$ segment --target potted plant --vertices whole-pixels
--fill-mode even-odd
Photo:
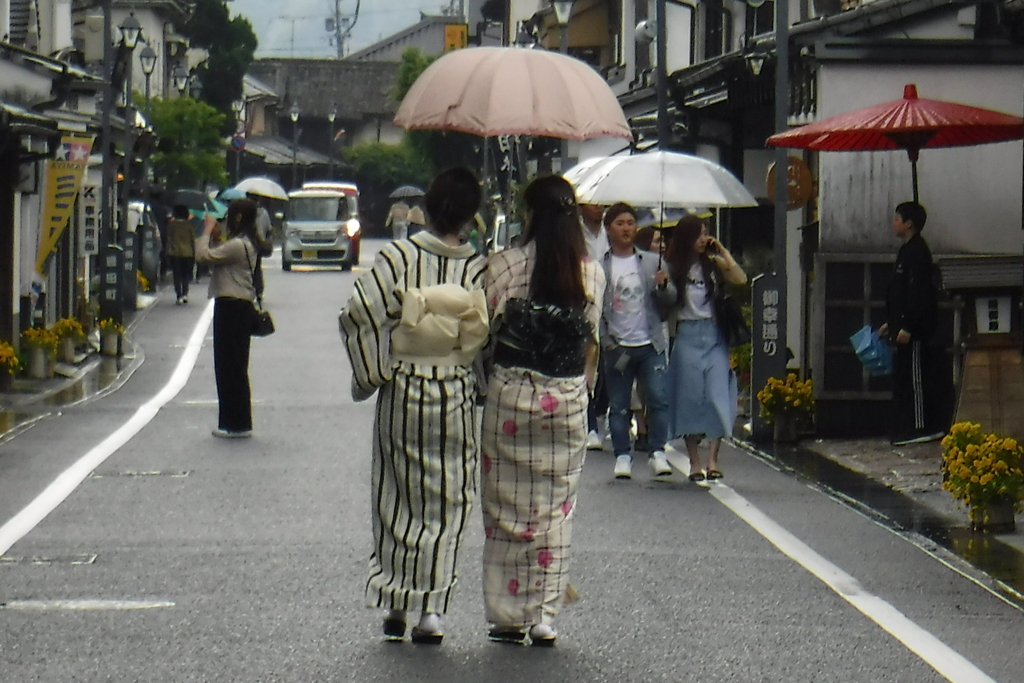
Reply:
[[[10,389],[12,385],[12,377],[21,369],[21,362],[13,345],[5,341],[0,341],[0,391],[6,391]]]
[[[124,325],[111,318],[107,318],[99,321],[98,326],[100,332],[101,346],[101,350],[104,355],[114,356],[118,356],[119,342],[120,336],[124,333],[125,329]]]
[[[812,414],[814,404],[812,379],[800,381],[795,373],[789,373],[785,380],[773,377],[769,378],[766,384],[756,395],[760,405],[760,416],[768,423],[774,423],[774,439],[780,443],[792,443],[798,441],[800,422]]]
[[[22,347],[28,352],[28,375],[33,378],[43,378],[49,376],[49,361],[56,356],[58,345],[58,338],[52,329],[42,328],[29,328],[22,332]]]
[[[74,363],[75,359],[75,349],[78,343],[82,341],[85,337],[84,329],[81,323],[73,317],[68,317],[57,320],[51,329],[58,338],[59,350],[59,357],[63,362],[70,363]]]
[[[984,432],[979,424],[964,421],[954,424],[941,442],[943,458],[943,487],[968,508],[973,530],[993,533],[1012,532],[1015,528],[1014,512],[1024,510],[1024,472],[1022,468],[1024,449],[1015,439]]]
[[[12,345],[5,341],[0,341],[0,370],[6,370],[7,374],[12,376],[20,370],[21,364],[16,351]]]

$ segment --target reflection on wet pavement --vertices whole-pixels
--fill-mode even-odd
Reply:
[[[811,450],[801,447],[766,447],[761,450],[789,469],[841,495],[852,499],[880,515],[889,525],[898,530],[915,532],[954,553],[1010,589],[1001,591],[1005,597],[1024,607],[1024,553],[1003,541],[996,535],[974,532],[966,525],[957,525],[921,504],[863,474],[854,472]]]
[[[133,359],[126,357],[112,357],[102,356],[97,363],[87,368],[75,380],[62,382],[53,378],[16,384],[5,398],[0,395],[0,437],[14,430],[32,420],[50,412],[56,407],[77,403],[97,396],[110,387],[122,376],[122,372]],[[54,390],[47,389],[55,385],[60,387]]]

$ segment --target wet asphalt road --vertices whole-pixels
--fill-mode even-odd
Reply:
[[[1022,681],[1024,613],[987,590],[960,561],[899,534],[735,448],[725,453],[723,486],[692,486],[681,473],[658,483],[640,460],[633,481],[613,480],[611,453],[591,452],[583,475],[574,540],[573,582],[583,597],[559,617],[560,640],[553,651],[496,645],[486,641],[479,587],[482,528],[472,526],[461,559],[461,584],[441,648],[380,642],[378,613],[361,605],[369,543],[368,497],[371,404],[350,401],[347,362],[336,331],[336,313],[347,298],[357,272],[280,270],[277,258],[265,263],[268,307],[276,318],[278,334],[253,342],[252,371],[256,436],[250,441],[212,439],[216,412],[209,331],[184,387],[132,438],[102,461],[65,499],[5,551],[0,571],[0,681],[239,681],[639,682],[664,681]],[[173,291],[164,290],[157,304],[143,313],[133,335],[146,357],[120,389],[47,418],[0,447],[0,540],[14,533],[9,522],[77,461],[122,425],[166,386],[205,308],[205,282],[194,289],[188,307],[173,306]],[[373,242],[364,246],[363,266],[369,265]]]

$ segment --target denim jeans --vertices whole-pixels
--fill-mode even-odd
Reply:
[[[631,447],[629,431],[632,416],[631,403],[631,394],[634,381],[638,380],[645,396],[648,422],[648,438],[652,451],[664,450],[668,435],[667,355],[657,353],[651,344],[638,347],[619,346],[602,352],[604,374],[609,402],[609,425],[615,455],[630,454]],[[628,355],[628,362],[619,362],[624,354]]]

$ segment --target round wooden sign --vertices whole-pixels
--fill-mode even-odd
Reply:
[[[791,210],[802,207],[811,199],[813,192],[813,180],[809,169],[804,161],[800,157],[789,156],[787,166],[788,191],[787,208]],[[775,194],[775,163],[769,166],[766,182],[767,197],[773,198]]]

